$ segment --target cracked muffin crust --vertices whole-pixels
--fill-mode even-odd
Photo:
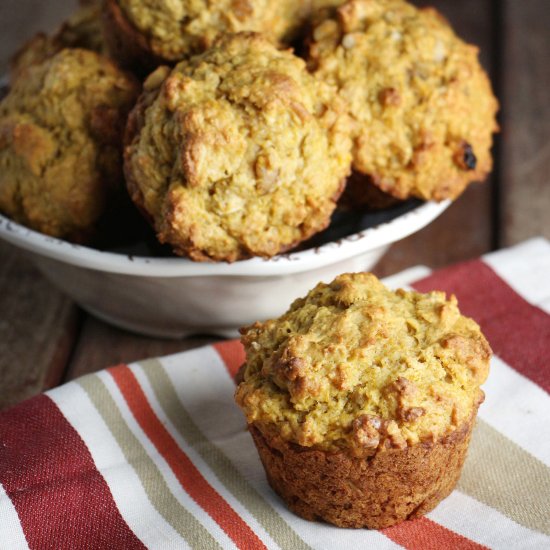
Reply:
[[[153,223],[160,241],[171,245],[176,253],[198,260],[234,261],[256,255],[268,257],[291,248],[327,226],[341,191],[351,160],[347,118],[338,111],[339,102],[331,88],[314,80],[306,71],[303,62],[288,51],[279,51],[264,38],[252,32],[221,38],[212,49],[177,65],[174,69],[160,68],[145,82],[145,91],[129,119],[126,136],[125,161],[126,178],[131,197]]]
[[[320,518],[340,526],[380,528],[429,511],[453,489],[462,467],[478,406],[485,396],[479,386],[487,379],[491,349],[474,321],[461,315],[454,296],[447,300],[444,292],[421,293],[389,290],[374,276],[367,273],[343,274],[329,284],[321,283],[304,298],[296,300],[282,317],[242,329],[246,358],[235,398],[245,415],[271,484],[295,512],[308,519]]]
[[[273,428],[284,439],[306,446],[315,446],[325,450],[350,449],[354,454],[365,455],[387,445],[400,447],[446,435],[468,420],[475,406],[482,398],[480,387],[487,377],[490,349],[477,324],[460,314],[454,296],[449,301],[441,291],[427,294],[388,290],[373,274],[359,273],[340,275],[330,285],[320,284],[304,298],[295,301],[288,312],[278,319],[256,324],[243,330],[242,340],[247,353],[244,381],[238,388],[237,400],[247,415],[247,420],[268,432]]]
[[[108,60],[93,52],[79,49],[65,49],[41,63],[30,66],[25,70],[24,77],[16,80],[9,93],[0,104],[0,210],[16,221],[49,235],[83,243],[96,235],[97,224],[122,190],[122,163],[121,159],[122,135],[126,115],[134,103],[139,92],[139,84],[131,77],[122,72]]]
[[[43,33],[38,33],[19,50],[12,59],[10,65],[10,74],[12,82],[29,66],[41,63],[65,48],[80,48],[90,50],[103,55],[107,55],[107,47],[103,36],[101,24],[101,11],[100,2],[89,2],[79,8],[73,15],[69,17],[53,35],[49,36]]]
[[[196,53],[200,53],[212,45],[217,37],[224,33],[233,33],[248,31],[263,33],[274,42],[291,40],[310,10],[310,0],[223,0],[215,2],[204,0],[150,0],[146,2],[139,0],[106,0],[104,6],[106,30],[113,53],[125,65],[132,65],[146,57],[150,65],[166,62],[176,62]]]
[[[498,129],[495,118],[498,105],[491,89],[490,83],[478,60],[478,48],[460,40],[445,20],[433,8],[419,9],[401,0],[351,0],[336,9],[320,11],[310,37],[308,61],[309,67],[319,79],[335,84],[345,100],[354,123],[354,170],[364,174],[384,191],[402,199],[413,196],[423,199],[440,200],[457,197],[470,182],[484,179],[492,168],[491,146],[493,133]]]

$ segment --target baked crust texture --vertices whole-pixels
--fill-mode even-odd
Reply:
[[[332,88],[316,81],[305,69],[304,62],[288,51],[280,51],[263,37],[252,32],[223,37],[205,53],[178,64],[173,70],[163,67],[154,72],[145,83],[145,91],[129,119],[126,135],[125,168],[131,198],[153,223],[160,241],[171,245],[176,253],[197,260],[233,261],[255,256],[269,257],[289,249],[327,226],[341,192],[351,161],[349,130],[343,109]]]
[[[493,94],[489,80],[478,59],[478,47],[467,44],[457,37],[445,19],[433,8],[419,9],[402,0],[351,0],[336,9],[321,10],[314,24],[309,43],[308,66],[318,78],[336,85],[347,104],[354,126],[354,170],[368,176],[368,180],[399,199],[414,197],[439,200],[457,198],[471,182],[483,180],[492,169],[491,145],[493,133],[497,130],[496,115],[498,104]]]
[[[157,0],[146,2],[139,0],[105,0],[106,28],[114,54],[121,61],[134,66],[145,56],[149,62],[162,61],[169,63],[177,62],[211,47],[216,39],[222,34],[249,31],[261,33],[275,43],[282,41],[287,43],[293,39],[311,10],[310,0],[222,0],[214,2],[206,0]]]
[[[443,292],[421,293],[387,289],[374,275],[366,273],[343,274],[329,284],[320,283],[305,297],[295,301],[287,313],[277,319],[255,324],[242,330],[242,339],[246,352],[246,366],[235,398],[246,415],[248,423],[259,427],[262,432],[299,445],[333,452],[344,450],[355,456],[369,456],[382,448],[405,448],[420,442],[436,441],[452,433],[469,419],[483,397],[480,386],[487,378],[491,351],[476,322],[461,315],[454,297],[447,300]]]
[[[370,273],[343,274],[329,284],[320,283],[304,298],[297,299],[282,317],[241,329],[247,360],[237,376],[236,401],[243,411],[271,485],[295,513],[309,520],[321,519],[342,527],[383,528],[427,513],[452,491],[461,473],[478,408],[484,397],[480,386],[487,378],[491,351],[476,322],[461,315],[454,296],[447,300],[444,292],[419,293],[388,289]]]
[[[276,437],[264,436],[261,431],[252,425],[250,430],[271,486],[293,512],[310,521],[322,520],[340,527],[382,529],[408,519],[417,518],[427,513],[452,492],[459,478],[466,456],[474,422],[473,418],[451,434],[435,442],[418,443],[403,449],[384,449],[367,458],[354,457],[345,452],[332,453],[298,446]]]
[[[127,114],[137,98],[140,86],[133,78],[120,70],[107,59],[93,52],[80,49],[65,49],[40,63],[31,65],[24,70],[24,76],[15,81],[9,93],[0,104],[0,210],[16,221],[46,234],[78,242],[85,242],[95,237],[98,223],[107,210],[113,207],[124,188],[122,182],[122,134]]]
[[[39,33],[21,47],[11,60],[10,65],[10,77],[13,82],[27,67],[41,63],[66,48],[78,48],[90,50],[103,55],[107,55],[107,46],[103,35],[101,23],[101,10],[99,1],[94,1],[81,6],[76,12],[65,21],[56,32],[51,35]]]
[[[106,44],[110,55],[115,59],[120,66],[135,73],[143,78],[160,65],[166,62],[163,58],[155,54],[151,49],[145,36],[139,32],[125,16],[117,0],[103,0],[102,7],[101,21]]]

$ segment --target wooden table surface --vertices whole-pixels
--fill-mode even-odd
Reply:
[[[447,16],[464,38],[480,46],[482,62],[489,71],[502,106],[500,116],[502,131],[495,146],[495,169],[492,177],[486,184],[473,186],[429,227],[393,246],[375,269],[377,274],[383,276],[416,264],[424,264],[434,268],[463,260],[540,234],[550,238],[550,31],[549,0],[434,0],[428,3],[436,6]],[[180,341],[168,341],[138,336],[113,328],[87,315],[50,285],[20,253],[9,245],[0,242],[0,409],[86,373],[114,364],[183,350],[212,341],[208,336],[196,337]],[[38,0],[3,0],[0,4],[0,74],[5,72],[8,59],[18,45],[39,29],[50,29],[75,7],[76,2],[65,0],[46,2]]]

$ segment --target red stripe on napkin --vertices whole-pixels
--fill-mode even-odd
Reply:
[[[425,517],[410,521],[406,521],[392,527],[384,529],[380,531],[393,541],[409,550],[439,550],[444,549],[463,550],[486,549],[487,547],[479,544],[432,521]]]
[[[31,548],[54,548],[58,550],[88,547],[92,539],[96,550],[119,548],[131,549],[144,547],[122,518],[105,481],[96,468],[88,448],[54,403],[44,394],[0,414],[0,480],[17,511],[28,543]]]
[[[217,343],[213,345],[214,348],[220,356],[232,378],[234,378],[240,368],[244,364],[246,357],[244,349],[239,340],[233,340],[231,341],[226,341]]]
[[[435,289],[439,289],[457,295],[461,312],[475,319],[480,325],[494,352],[509,365],[550,393],[550,316],[542,310],[530,304],[519,295],[486,264],[478,259],[438,271],[413,285],[418,290],[424,292]]]
[[[207,481],[157,417],[133,373],[125,364],[107,370],[115,381],[136,420],[168,464],[183,488],[195,500],[235,543],[240,548],[253,549],[266,548],[260,539],[235,511]]]

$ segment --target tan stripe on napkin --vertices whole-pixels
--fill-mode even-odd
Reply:
[[[100,414],[119,445],[127,461],[135,470],[152,504],[165,519],[187,542],[193,548],[200,548],[207,544],[209,548],[221,548],[219,544],[188,510],[183,507],[173,495],[152,459],[147,455],[146,451],[127,425],[114,400],[100,379],[95,375],[91,375],[78,380],[81,386],[88,395]]]
[[[282,548],[290,548],[297,550],[311,549],[280,516],[245,479],[222,451],[205,437],[179,399],[173,384],[159,361],[154,358],[140,363],[165,414],[187,442],[194,448],[231,493],[239,500],[264,528],[278,545]]]
[[[550,469],[537,459],[482,420],[478,418],[472,439],[468,456],[458,487],[461,491],[494,508],[523,526],[550,535],[550,511],[549,507],[550,491]]]

